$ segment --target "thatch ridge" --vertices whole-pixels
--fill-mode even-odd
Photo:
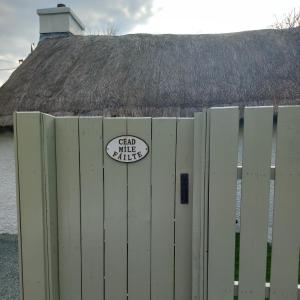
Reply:
[[[36,49],[12,75],[8,81],[0,88],[0,125],[8,125],[11,121],[12,112],[16,110],[37,110],[54,114],[115,115],[189,116],[207,106],[291,104],[300,103],[300,28],[291,30],[264,30],[224,34],[182,35],[163,35],[133,34],[121,36],[75,36],[64,38],[48,39],[40,43]]]

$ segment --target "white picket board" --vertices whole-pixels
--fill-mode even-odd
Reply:
[[[44,197],[43,166],[41,113],[17,113],[15,123],[17,127],[15,132],[17,140],[17,170],[19,209],[20,233],[20,238],[22,254],[21,263],[21,272],[22,300],[40,299],[45,300],[49,300],[48,287],[47,260],[47,242],[45,234],[46,222],[44,215],[46,211],[46,202]]]
[[[236,193],[237,171],[238,138],[239,122],[239,109],[235,107],[233,108],[214,108],[210,110],[210,154],[209,185],[209,236],[208,277],[208,300],[232,300],[234,293],[233,285],[234,281],[235,238],[235,205]]]
[[[105,233],[105,299],[123,300],[127,299],[127,165],[116,161],[104,153],[104,211]],[[103,118],[103,129],[104,149],[109,141],[118,136],[126,134],[126,118]]]
[[[60,300],[81,300],[81,220],[80,189],[79,160],[78,117],[62,117],[56,119],[56,148],[57,170],[57,190],[58,212],[58,231],[59,253],[59,274]]]
[[[206,150],[207,136],[206,111],[200,113],[196,113],[194,117],[194,144],[193,175],[193,231],[192,229],[193,238],[192,245],[193,243],[192,264],[193,268],[192,289],[192,300],[203,300],[206,293],[207,262],[206,243],[207,234],[206,236],[207,224],[206,216],[207,206],[207,184],[205,183],[206,163]]]
[[[104,264],[103,260],[104,250],[104,232],[103,185],[103,150],[102,127],[102,117],[81,117],[79,120],[80,159],[81,203],[81,216],[82,262],[82,300],[96,299],[100,300],[104,299]]]
[[[151,230],[150,226],[151,212],[151,118],[129,118],[127,121],[127,134],[142,138],[148,145],[150,152],[145,158],[137,162],[128,164],[128,299],[133,300],[150,300],[150,234]]]
[[[277,132],[276,163],[275,192],[274,208],[273,231],[272,254],[271,283],[271,288],[270,295],[272,300],[280,300],[284,299],[297,300],[298,269],[300,241],[300,203],[299,199],[300,191],[300,133],[300,106],[291,106],[289,107],[278,107],[278,114]]]
[[[152,210],[151,233],[151,300],[174,300],[174,233],[175,171],[175,164],[176,160],[175,156],[176,146],[176,119],[153,118],[152,123]]]
[[[205,143],[204,148],[201,153],[202,153],[203,171],[203,176],[201,173],[201,187],[203,190],[201,197],[202,214],[200,215],[203,219],[201,223],[201,235],[202,233],[201,242],[201,247],[200,251],[202,251],[201,260],[204,263],[200,264],[201,272],[200,276],[202,276],[200,283],[203,284],[203,293],[199,296],[203,295],[203,300],[207,299],[208,291],[208,251],[209,236],[208,238],[209,230],[209,169],[210,163],[209,159],[210,151],[210,121],[207,110],[204,110],[205,115],[202,119],[203,124],[202,127],[202,135],[205,136],[205,141],[202,143]]]
[[[59,275],[58,264],[58,242],[57,209],[57,197],[56,190],[57,192],[56,163],[55,132],[55,117],[45,114],[41,114],[42,130],[43,162],[44,197],[46,202],[46,213],[43,215],[46,220],[45,237],[47,240],[47,260],[48,270],[49,292],[49,300],[59,300],[59,284],[58,279]]]
[[[239,300],[265,300],[266,261],[267,253],[268,215],[270,184],[270,170],[272,150],[273,112],[273,107],[251,107],[245,108],[244,117],[244,130],[243,163],[242,186],[241,213],[240,248],[239,293]]]
[[[176,192],[175,215],[175,300],[181,300],[192,299],[192,230],[193,180],[193,155],[194,123],[194,119],[187,119],[181,118],[177,120],[177,132],[176,155]],[[180,182],[182,173],[188,174],[189,185],[188,192],[188,204],[181,204],[181,189]]]
[[[25,276],[23,273],[23,269],[22,264],[23,266],[22,257],[22,236],[21,215],[21,205],[20,201],[21,199],[20,195],[19,180],[19,167],[18,146],[19,141],[18,138],[18,132],[17,117],[18,113],[16,111],[13,115],[14,138],[15,167],[16,180],[16,199],[17,215],[17,219],[18,241],[18,260],[19,282],[19,287],[18,291],[19,291],[20,300],[24,300],[23,293],[23,276]]]

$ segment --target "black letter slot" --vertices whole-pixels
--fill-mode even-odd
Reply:
[[[181,204],[188,204],[189,202],[189,174],[185,173],[181,173],[183,174],[180,174],[180,178],[181,194]]]

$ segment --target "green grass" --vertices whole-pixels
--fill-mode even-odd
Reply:
[[[236,235],[235,254],[235,272],[234,276],[236,282],[237,281],[239,280],[239,263],[240,243],[240,235],[238,232]],[[266,282],[270,282],[271,272],[271,262],[272,248],[271,244],[268,243],[267,248],[267,259],[266,278]],[[298,284],[300,284],[300,257],[299,259],[299,266],[298,271],[299,269],[298,276]],[[238,300],[238,297],[234,297],[234,300]]]
[[[236,235],[235,254],[236,252],[235,259],[235,273],[234,280],[237,281],[239,280],[239,263],[240,245],[240,235],[238,232]],[[267,249],[267,261],[266,278],[266,282],[270,282],[271,268],[271,258],[272,248],[270,244],[268,242]],[[299,283],[300,281],[300,273],[299,275]]]

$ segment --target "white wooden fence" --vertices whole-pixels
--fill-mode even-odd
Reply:
[[[298,283],[300,238],[300,107],[280,107],[276,123],[272,107],[246,108],[244,113],[243,136],[243,166],[237,164],[240,116],[238,108],[228,108],[215,108],[196,114],[194,118],[112,118],[90,117],[54,117],[39,113],[16,113],[15,118],[16,158],[17,163],[21,290],[23,300],[187,300],[233,300],[235,294],[242,300],[261,300],[270,295],[272,300],[300,300]],[[148,145],[150,152],[144,159],[132,164],[124,164],[111,159],[106,152],[107,142],[120,135],[132,135],[143,139]],[[271,283],[265,283],[270,179],[275,179],[275,200],[273,227]],[[242,181],[239,283],[234,282],[235,250],[235,222],[236,188],[238,176]],[[272,139],[276,131],[276,166],[271,168]]]

